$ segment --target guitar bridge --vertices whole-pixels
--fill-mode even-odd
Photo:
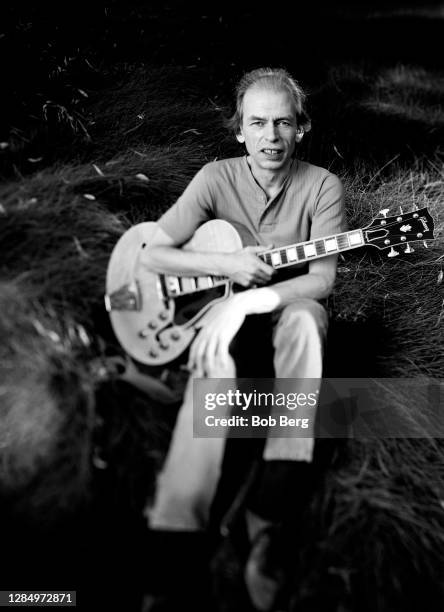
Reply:
[[[137,311],[141,309],[141,297],[139,287],[136,280],[134,282],[125,285],[110,294],[105,294],[104,298],[105,306],[107,312],[116,311]]]

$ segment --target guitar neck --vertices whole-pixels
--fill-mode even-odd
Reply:
[[[363,231],[360,229],[345,232],[326,237],[290,245],[286,247],[275,248],[259,254],[260,259],[275,269],[279,269],[293,265],[297,263],[303,263],[337,253],[361,247],[366,243],[364,237]]]
[[[365,244],[363,231],[359,229],[317,239],[269,250],[259,254],[258,257],[263,261],[274,268],[279,269],[299,263],[303,263],[333,254],[361,247]],[[226,284],[230,280],[226,277],[217,276],[179,277],[166,274],[163,278],[165,292],[167,296],[172,297],[189,294]]]

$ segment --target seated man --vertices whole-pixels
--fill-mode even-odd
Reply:
[[[190,349],[188,366],[194,377],[235,377],[235,366],[229,351],[230,344],[247,317],[253,314],[270,313],[274,353],[274,369],[277,378],[320,379],[322,372],[322,347],[327,325],[326,312],[318,301],[329,296],[335,280],[337,255],[329,255],[291,268],[291,274],[281,275],[255,255],[270,246],[277,247],[344,232],[343,188],[338,178],[325,169],[298,160],[294,152],[311,125],[304,107],[305,95],[298,83],[284,70],[261,68],[246,74],[237,87],[237,109],[230,122],[237,140],[245,145],[246,156],[208,163],[198,172],[179,199],[159,220],[156,234],[144,256],[144,262],[154,272],[187,276],[208,275],[226,276],[247,289],[212,307]],[[147,510],[150,529],[169,532],[201,532],[205,530],[213,497],[216,490],[225,440],[192,438],[192,383],[189,382],[177,421],[167,459],[158,480],[154,505]],[[278,467],[312,462],[313,438],[270,438],[264,446],[262,478],[250,507],[248,527],[252,540],[259,541],[256,533],[274,519],[283,501],[275,484],[281,482]],[[210,219],[223,219],[232,224],[241,236],[245,248],[235,253],[186,252],[178,248],[188,241],[199,226]],[[252,550],[251,563],[247,563],[246,580],[252,601],[259,610],[271,609],[276,593],[261,587],[256,575],[255,554]]]

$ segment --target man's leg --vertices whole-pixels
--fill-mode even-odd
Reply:
[[[150,529],[157,530],[204,531],[208,523],[209,512],[215,493],[219,478],[225,445],[225,438],[193,438],[193,376],[190,376],[184,395],[184,400],[179,412],[165,463],[158,477],[154,502],[152,507],[145,510]],[[229,367],[211,372],[211,378],[236,378],[234,361],[230,359]]]
[[[275,314],[274,321],[273,339],[275,376],[278,380],[275,392],[279,391],[279,379],[295,379],[295,385],[292,391],[296,393],[313,392],[320,388],[322,373],[323,347],[328,325],[327,313],[320,303],[312,299],[302,298]],[[269,438],[266,443],[264,453],[264,460],[288,460],[311,461],[314,447],[314,440],[312,436],[308,438]],[[312,424],[314,424],[315,413],[313,410],[313,419]]]
[[[268,438],[264,447],[262,471],[250,498],[247,513],[247,523],[250,539],[254,543],[245,569],[246,586],[257,610],[267,611],[272,609],[282,591],[285,579],[281,569],[288,562],[287,553],[280,547],[287,538],[280,539],[275,535],[272,526],[287,521],[289,516],[294,530],[304,507],[309,500],[316,483],[316,467],[312,463],[315,438],[311,437]],[[301,299],[278,312],[273,313],[274,325],[273,333],[274,363],[276,382],[275,393],[279,392],[279,379],[295,379],[291,392],[298,393],[310,393],[321,387],[323,345],[327,329],[327,315],[325,310],[318,302],[308,299]],[[281,391],[289,392],[287,380]],[[314,428],[315,414],[313,410],[312,423]]]
[[[147,587],[142,606],[142,612],[171,612],[192,606],[196,612],[210,610],[212,597],[209,565],[211,542],[206,531],[211,507],[219,479],[226,440],[222,438],[193,438],[193,379],[191,375],[187,384],[182,405],[178,415],[166,460],[157,480],[154,503],[145,509],[149,530],[149,563],[147,567]],[[212,372],[210,378],[235,378],[234,362],[230,362],[229,367]]]

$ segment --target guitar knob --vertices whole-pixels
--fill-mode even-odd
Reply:
[[[410,253],[414,252],[414,250],[409,244],[406,246],[406,250],[405,248],[404,253]]]
[[[146,329],[142,329],[139,333],[139,337],[144,338],[145,338],[149,335],[149,331]]]
[[[148,328],[153,330],[157,328],[157,323],[154,321],[150,321],[148,324]]]
[[[168,316],[168,313],[165,311],[163,311],[159,313],[158,318],[163,321],[167,320]]]
[[[159,347],[163,350],[167,350],[168,349],[170,345],[167,343],[163,341],[159,343]]]
[[[171,339],[175,341],[178,341],[180,338],[180,334],[176,331],[175,331],[171,333]]]
[[[392,247],[389,252],[388,255],[388,257],[394,257],[399,255],[399,252],[397,251]]]
[[[155,350],[151,349],[148,354],[149,354],[149,356],[153,358],[157,358],[158,357],[158,353]]]

